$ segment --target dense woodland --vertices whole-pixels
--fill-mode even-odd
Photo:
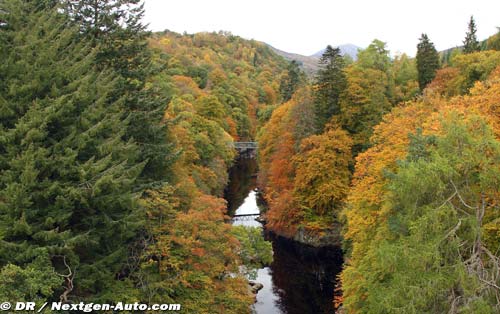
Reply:
[[[383,41],[375,40],[354,60],[341,56],[339,49],[328,46],[320,60],[320,72],[310,81],[295,62],[288,62],[262,43],[243,39],[226,32],[185,34],[170,32],[148,33],[141,21],[144,11],[138,0],[61,1],[55,0],[5,0],[0,2],[0,125],[0,300],[24,301],[181,303],[184,313],[248,313],[254,299],[238,266],[271,259],[261,255],[262,244],[255,231],[231,227],[222,195],[236,154],[233,141],[259,140],[259,181],[267,206],[267,229],[293,239],[299,232],[312,239],[334,235],[345,251],[345,266],[340,278],[344,295],[331,302],[347,313],[499,313],[500,301],[500,32],[482,43],[477,40],[472,17],[463,47],[438,53],[425,33],[419,40],[416,59],[403,54],[392,58]]]
[[[416,59],[403,55],[391,58],[383,42],[375,39],[370,46],[360,51],[356,62],[342,57],[338,49],[328,47],[320,61],[321,68],[313,82],[299,87],[291,99],[274,111],[269,121],[260,131],[260,178],[269,206],[267,227],[284,236],[311,239],[325,237],[333,233],[341,233],[345,257],[344,269],[340,277],[343,295],[335,298],[334,305],[344,313],[499,313],[500,307],[500,53],[498,47],[500,32],[482,43],[477,40],[475,21],[471,18],[463,46],[439,54],[426,33],[419,40]]]
[[[282,99],[280,79],[288,74],[288,63],[261,43],[245,40],[227,33],[184,35],[169,32],[149,34],[141,23],[143,8],[135,1],[37,1],[7,0],[0,3],[0,135],[0,299],[21,301],[112,302],[180,303],[185,313],[246,313],[253,302],[244,275],[239,275],[238,266],[248,261],[255,263],[255,241],[249,241],[245,229],[231,230],[222,193],[227,181],[227,172],[235,156],[232,141],[253,138],[260,123]]]

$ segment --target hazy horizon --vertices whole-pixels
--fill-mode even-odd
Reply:
[[[185,0],[181,2],[170,2],[159,0],[145,0],[145,20],[151,31],[161,31],[166,29],[181,33],[187,33],[228,31],[241,37],[265,42],[280,50],[305,55],[311,55],[324,48],[329,44],[335,46],[345,44],[352,44],[366,48],[373,39],[379,39],[385,42],[393,55],[398,52],[415,55],[418,39],[423,32],[427,34],[438,50],[442,50],[462,45],[470,16],[474,15],[478,31],[477,36],[480,41],[495,33],[500,23],[496,15],[500,8],[500,2],[481,0],[469,2],[423,0],[418,2],[405,2],[391,0],[377,1],[357,1],[337,3],[312,0],[307,2],[291,0],[240,2],[225,0],[205,1]]]

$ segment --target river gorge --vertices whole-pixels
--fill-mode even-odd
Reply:
[[[263,229],[262,236],[272,243],[273,253],[273,263],[257,270],[257,275],[254,281],[264,286],[256,295],[256,301],[253,308],[255,314],[334,314],[333,301],[336,278],[342,267],[342,253],[340,247],[330,246],[317,248],[275,235],[260,222],[255,220],[256,216],[240,216],[233,219],[233,225],[243,225]],[[228,202],[228,215],[233,216],[259,214],[263,204],[257,188],[256,178],[258,170],[256,160],[252,158],[239,158],[230,171],[230,180],[225,193],[225,197]]]

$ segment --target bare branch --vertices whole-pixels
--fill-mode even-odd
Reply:
[[[445,240],[452,235],[456,233],[456,231],[460,228],[462,221],[460,218],[456,226],[447,233],[443,239],[444,240]]]
[[[73,285],[74,274],[71,268],[67,263],[66,260],[66,256],[59,256],[63,258],[63,262],[66,267],[68,270],[68,274],[64,275],[65,274],[56,274],[64,278],[66,283],[65,291],[60,295],[60,301],[63,302],[67,302],[69,293],[73,290],[74,286]]]
[[[492,287],[493,287],[499,291],[500,291],[500,286],[499,286],[494,283],[483,279],[479,277],[479,280],[484,283]]]
[[[472,210],[476,210],[476,208],[469,205],[464,201],[457,188],[453,181],[454,180],[450,180],[450,182],[454,188],[456,193],[456,194],[463,205],[468,208]]]

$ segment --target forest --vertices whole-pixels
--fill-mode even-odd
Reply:
[[[269,205],[268,227],[279,234],[315,245],[323,245],[325,241],[343,246],[345,263],[339,279],[343,294],[335,297],[335,306],[343,313],[498,313],[500,309],[500,132],[500,68],[499,33],[482,43],[477,40],[475,21],[471,18],[463,46],[440,54],[425,33],[418,42],[416,59],[401,55],[391,58],[384,42],[375,39],[366,49],[359,51],[356,62],[342,57],[337,48],[328,47],[320,60],[321,69],[312,83],[299,86],[291,99],[276,109],[259,134],[260,156],[260,181]]]
[[[284,59],[262,42],[244,39],[228,32],[181,34],[169,31],[151,33],[143,23],[144,7],[139,0],[0,0],[0,115],[0,301],[87,303],[180,303],[183,313],[249,313],[254,300],[240,266],[259,262],[262,246],[254,231],[231,226],[224,195],[229,171],[237,156],[233,142],[258,141],[258,184],[268,208],[263,216],[269,232],[313,246],[342,246],[345,261],[337,283],[342,292],[331,296],[332,309],[340,313],[500,313],[500,32],[481,42],[476,38],[476,24],[472,17],[462,46],[439,53],[426,33],[419,39],[416,57],[389,54],[386,43],[376,39],[354,59],[342,56],[339,49],[328,46],[319,62],[319,70],[315,77],[308,77],[297,62]]]
[[[141,22],[144,8],[135,1],[128,1],[129,8],[124,9],[122,1],[37,1],[9,0],[0,2],[0,59],[5,61],[0,66],[0,300],[43,302],[48,301],[110,303],[117,302],[180,303],[185,313],[246,313],[253,301],[243,276],[232,276],[245,258],[238,236],[227,222],[226,205],[222,193],[227,182],[227,171],[236,155],[231,142],[253,137],[262,118],[280,98],[278,78],[286,71],[287,62],[274,54],[263,44],[245,40],[227,33],[184,35],[169,32],[149,34]]]

